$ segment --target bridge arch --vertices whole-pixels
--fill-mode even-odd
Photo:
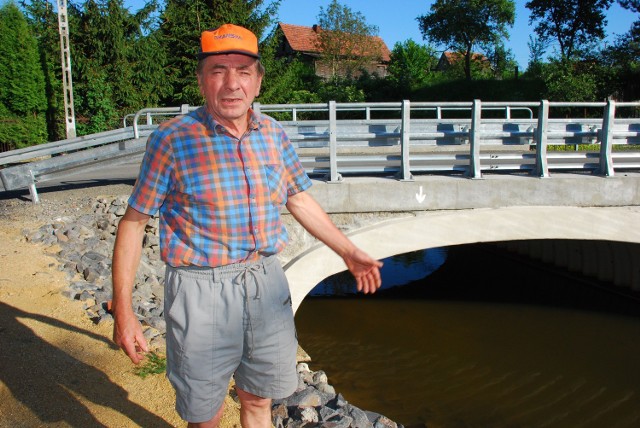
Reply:
[[[409,214],[405,217],[382,221],[348,233],[355,243],[376,258],[381,259],[395,255],[423,249],[484,242],[557,239],[593,241],[600,240],[633,243],[640,243],[640,207],[610,207],[519,206],[513,207],[441,211],[426,211]],[[313,288],[325,278],[345,269],[343,261],[326,246],[318,244],[293,257],[284,267],[291,286],[294,312]]]

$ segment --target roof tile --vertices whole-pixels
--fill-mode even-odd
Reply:
[[[310,53],[320,53],[318,32],[313,28],[318,28],[318,31],[321,31],[318,27],[309,27],[282,23],[278,23],[284,35],[292,49],[299,52]],[[390,51],[382,39],[377,36],[373,36],[374,40],[380,45],[382,61],[386,62],[390,61]]]

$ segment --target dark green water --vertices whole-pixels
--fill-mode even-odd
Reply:
[[[351,402],[359,407],[381,413],[406,426],[455,427],[640,427],[640,303],[602,290],[593,284],[511,258],[491,246],[464,246],[449,250],[447,263],[425,279],[397,289],[386,290],[374,297],[318,297],[305,299],[296,315],[300,343],[312,357],[312,369],[326,371],[331,384]]]

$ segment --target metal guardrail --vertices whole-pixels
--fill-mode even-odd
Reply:
[[[410,181],[416,173],[460,173],[472,178],[481,178],[482,173],[497,172],[521,173],[525,171],[539,177],[549,177],[552,170],[588,172],[612,177],[616,170],[640,169],[640,119],[616,118],[616,109],[624,107],[640,108],[640,102],[617,102],[613,101],[589,103],[541,102],[475,102],[438,103],[405,101],[392,103],[348,103],[265,105],[254,103],[254,111],[290,115],[290,120],[280,121],[298,151],[302,164],[311,176],[324,176],[328,182],[339,183],[344,175],[393,175],[404,181]],[[122,129],[0,153],[0,190],[14,190],[29,187],[33,201],[37,201],[36,184],[102,166],[130,161],[133,156],[142,156],[148,136],[163,120],[198,109],[188,105],[177,107],[143,109],[124,118]],[[595,118],[550,118],[550,108],[577,108],[602,110],[602,116]],[[576,146],[584,143],[599,144],[599,151],[595,153],[548,151],[550,145]],[[621,152],[611,150],[615,144],[633,146],[632,150]],[[299,119],[312,114],[316,119]]]
[[[340,182],[342,174],[394,174],[402,180],[413,180],[412,173],[439,172],[461,172],[472,178],[480,178],[482,173],[494,171],[530,172],[538,177],[550,177],[550,170],[584,170],[611,177],[619,170],[640,168],[640,119],[620,119],[615,117],[616,107],[640,107],[640,102],[631,103],[601,102],[590,103],[538,102],[499,103],[476,100],[472,102],[446,103],[413,103],[406,101],[396,103],[342,104],[331,102],[322,109],[320,104],[289,106],[293,118],[303,112],[326,111],[329,117],[326,121],[281,120],[290,138],[299,149],[302,162],[309,173],[326,175],[329,182]],[[603,108],[602,118],[576,118],[556,119],[548,117],[550,108]],[[549,145],[565,145],[576,147],[581,144],[600,144],[599,153],[557,152],[546,153]],[[369,119],[372,109],[401,111],[400,119],[382,120]],[[338,120],[338,112],[364,109],[366,116],[363,120]],[[466,119],[445,119],[441,112],[462,109],[469,111],[471,116]],[[436,111],[436,119],[414,119],[411,112],[430,110]],[[486,119],[481,116],[487,110],[505,110],[505,119]],[[254,109],[267,113],[285,111],[285,105],[260,106],[255,104]],[[639,150],[613,154],[613,145],[637,145]],[[380,146],[399,146],[395,153],[380,156]],[[344,147],[363,146],[362,151],[356,155],[345,153]],[[513,118],[511,114],[517,108],[531,113],[524,118]],[[316,155],[305,155],[300,149],[325,149]],[[537,111],[537,119],[533,119],[533,111]]]

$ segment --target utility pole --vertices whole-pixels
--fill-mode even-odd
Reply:
[[[64,101],[65,113],[66,133],[67,139],[76,138],[75,118],[73,98],[73,92],[71,66],[71,60],[69,42],[68,22],[67,11],[67,0],[57,0],[61,55],[61,59],[63,79]]]

